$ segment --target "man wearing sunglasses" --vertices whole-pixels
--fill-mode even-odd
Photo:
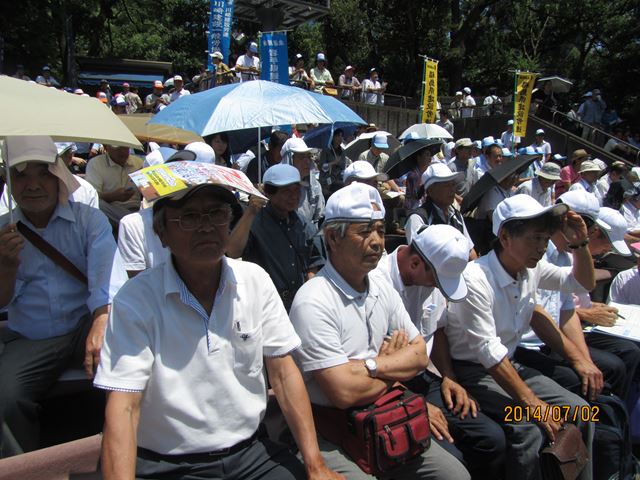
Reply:
[[[171,260],[141,273],[127,283],[114,303],[95,385],[109,391],[104,432],[102,464],[105,478],[186,478],[301,479],[306,477],[313,479],[338,479],[342,477],[327,469],[319,452],[307,392],[290,353],[301,345],[272,281],[258,265],[225,258],[233,207],[237,201],[233,193],[222,186],[199,185],[159,200],[153,205],[153,226],[162,243],[171,251]],[[264,365],[283,413],[299,446],[304,466],[284,447],[267,439],[261,422],[265,414],[267,394],[263,371]]]

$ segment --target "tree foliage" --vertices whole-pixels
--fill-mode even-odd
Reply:
[[[617,106],[622,116],[640,118],[637,88],[640,78],[640,3],[636,0],[519,0],[515,3],[496,0],[426,0],[408,2],[399,0],[332,0],[330,14],[320,21],[301,25],[289,33],[290,54],[304,53],[311,68],[316,52],[325,51],[335,78],[347,64],[355,65],[359,76],[366,75],[371,66],[380,69],[391,93],[417,97],[420,91],[422,68],[421,54],[440,59],[440,92],[451,93],[469,84],[480,96],[495,85],[503,95],[513,89],[513,70],[521,69],[568,77],[575,85],[572,94],[576,101],[585,90],[600,88],[609,102]],[[22,62],[33,73],[48,61],[60,77],[67,73],[66,50],[73,47],[78,55],[170,61],[177,72],[190,73],[205,60],[208,0],[22,0],[18,2],[2,2],[0,9],[0,45],[4,45],[5,71]],[[236,22],[234,28],[256,39],[259,27],[256,23]],[[233,53],[242,54],[243,45],[233,43]]]

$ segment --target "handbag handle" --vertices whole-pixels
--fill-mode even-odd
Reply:
[[[379,407],[388,403],[402,396],[406,389],[402,386],[394,386],[392,389],[377,399],[372,405],[374,407]]]

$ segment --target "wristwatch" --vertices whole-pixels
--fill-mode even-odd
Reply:
[[[377,374],[377,362],[372,358],[366,359],[364,365],[368,372],[368,375],[372,378],[376,378]]]

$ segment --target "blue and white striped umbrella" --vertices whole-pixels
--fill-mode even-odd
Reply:
[[[295,124],[331,124],[337,122],[367,123],[346,105],[334,98],[294,87],[261,80],[240,83],[222,86],[187,96],[182,97],[158,113],[149,123],[169,125],[194,132],[204,137],[215,133],[226,132],[229,137],[230,147],[234,153],[239,153],[254,145],[269,132],[271,127]]]

